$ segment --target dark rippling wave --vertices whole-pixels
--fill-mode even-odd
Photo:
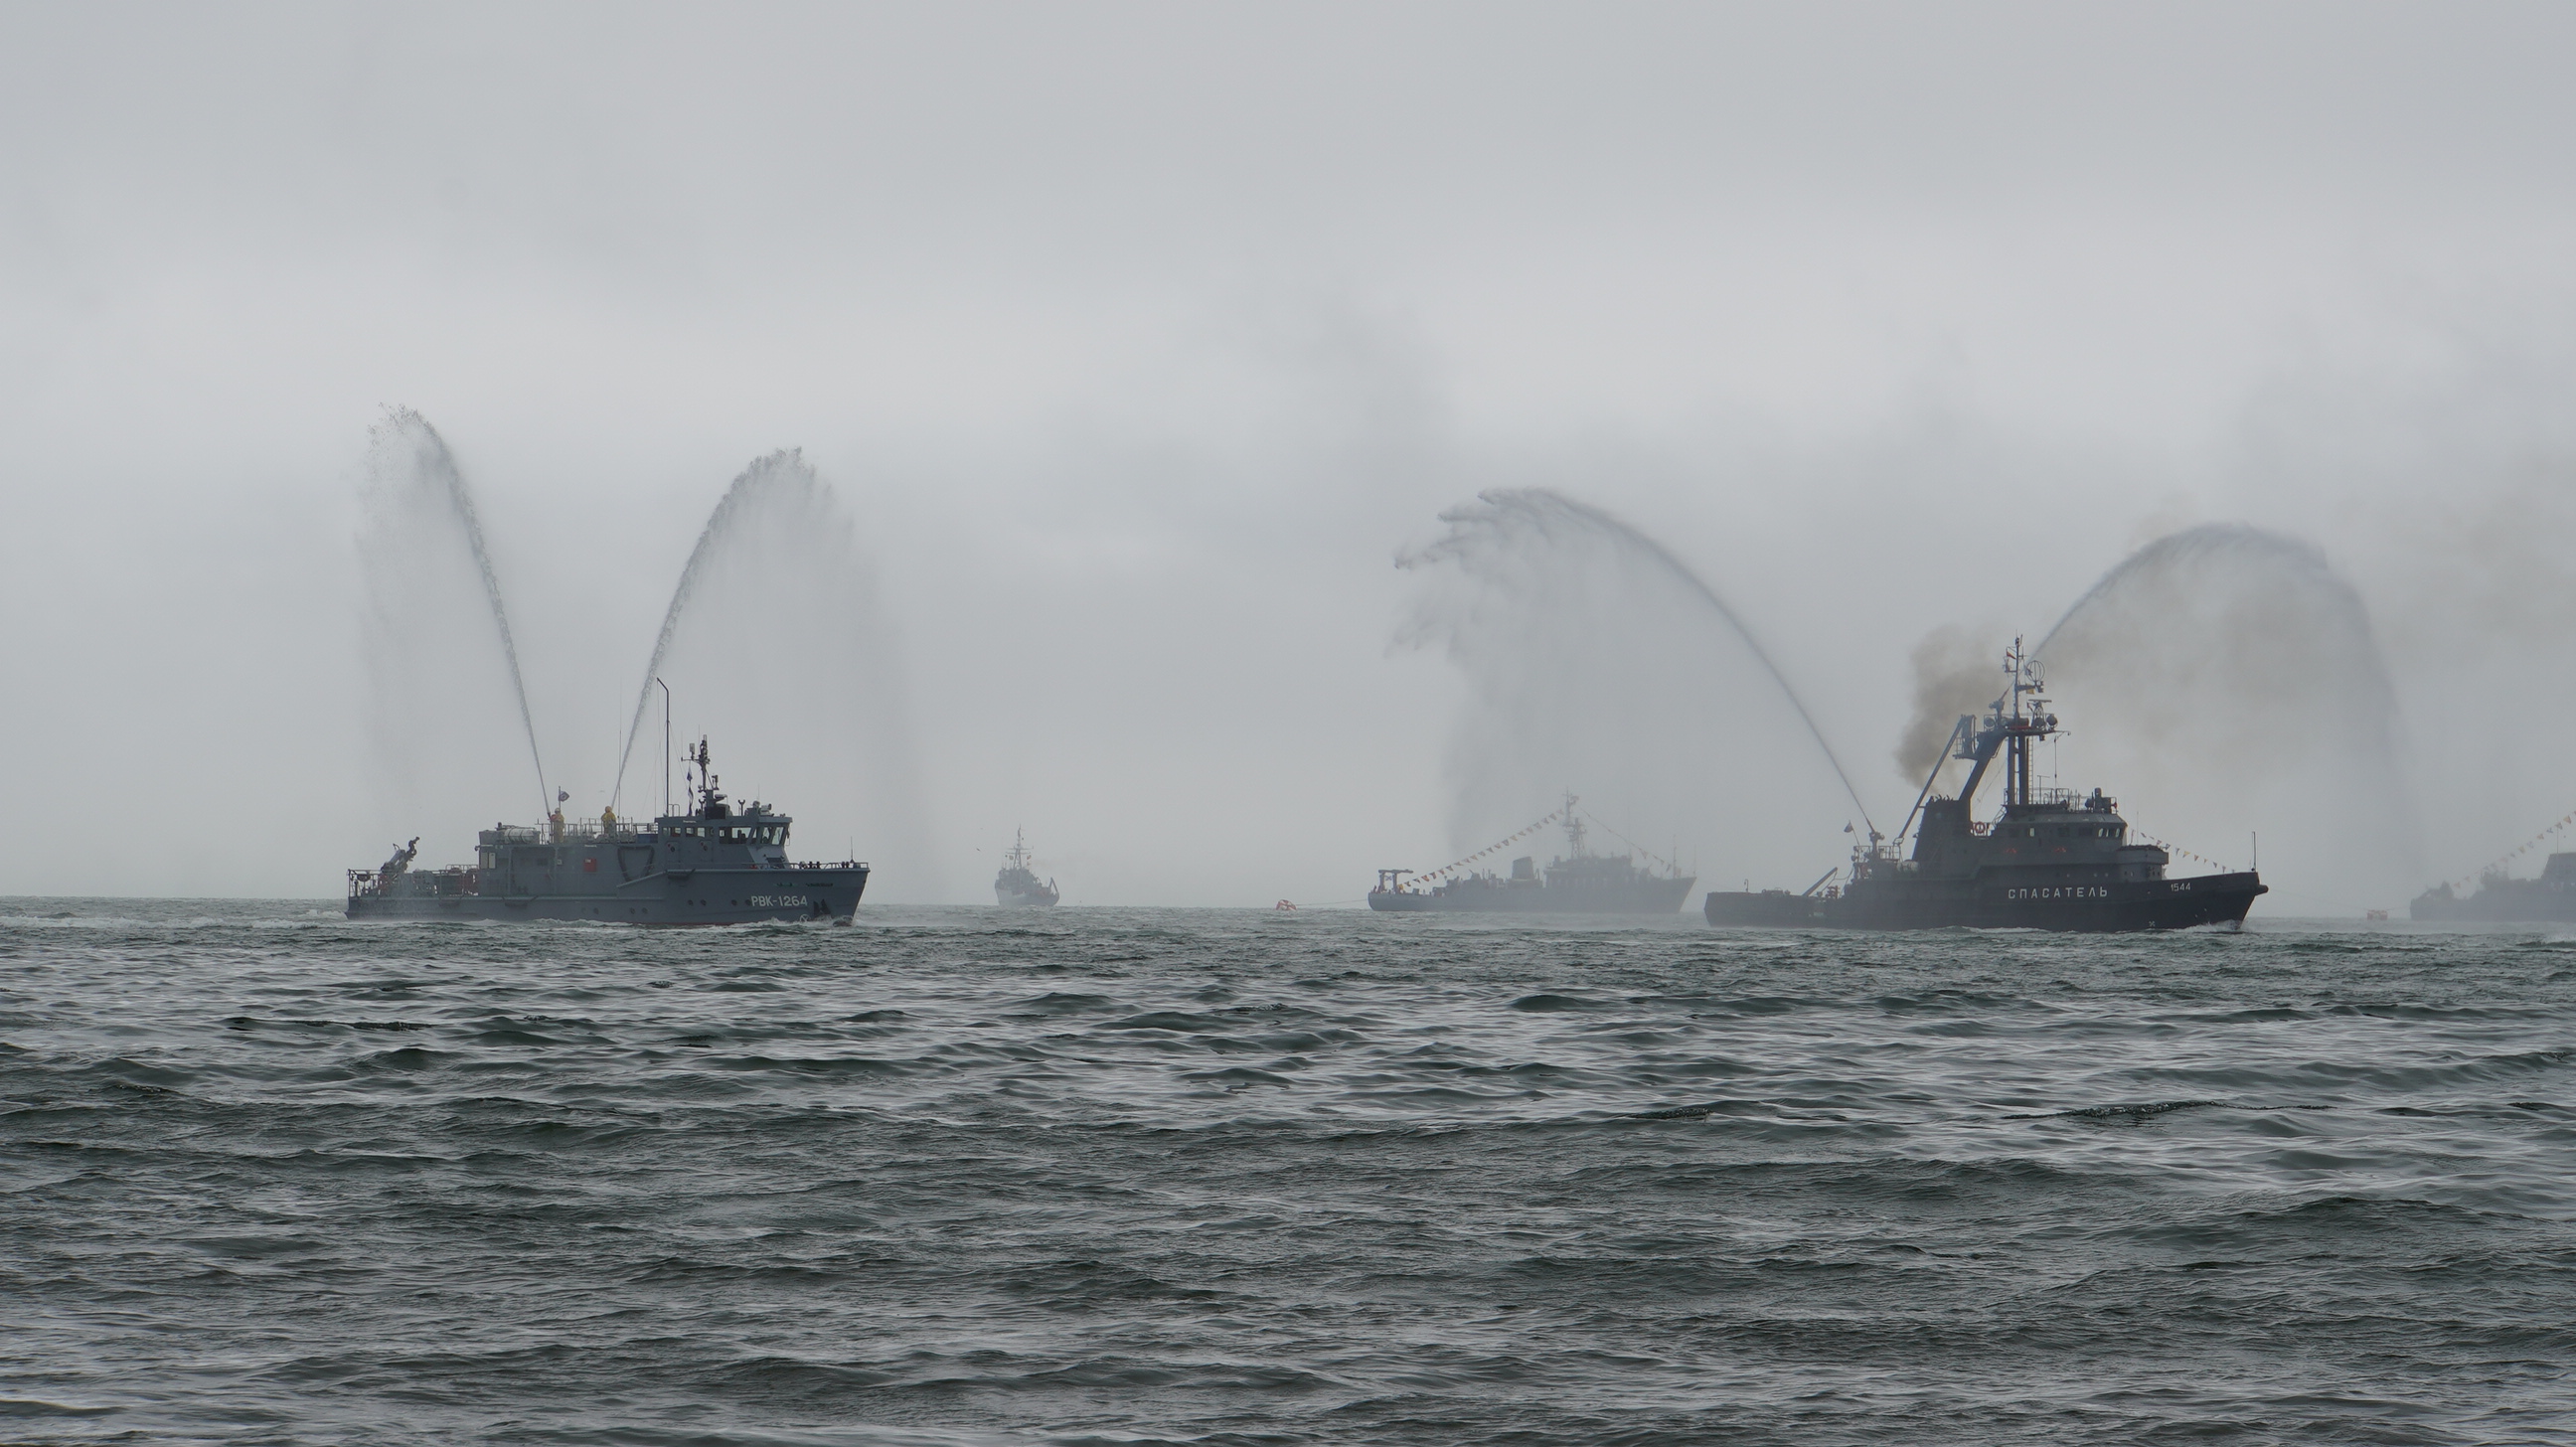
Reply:
[[[858,925],[658,933],[579,927],[353,925],[307,905],[13,901],[0,915],[0,1441],[749,1443],[2576,1442],[2576,940],[2266,923],[2240,936],[1719,934],[1684,916],[1643,925],[1520,925],[1320,913],[873,911]]]

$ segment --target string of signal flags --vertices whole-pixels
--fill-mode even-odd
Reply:
[[[1478,861],[1521,841],[1537,831],[1561,820],[1574,802],[1570,800],[1567,806],[1561,807],[1511,835],[1499,841],[1439,869],[1418,875],[1415,882],[1419,883],[1437,879]]]
[[[2483,877],[2503,869],[2515,859],[2528,853],[2576,824],[2576,811],[2572,810],[2522,843],[2500,855],[2473,873],[2444,883],[2455,889],[2465,889]],[[2156,838],[2131,825],[2132,834],[2201,863],[2225,870],[2230,867]]]
[[[2456,889],[2464,889],[2478,879],[2502,869],[2514,859],[2530,851],[2576,822],[2576,811],[2572,811],[2517,847],[2507,852],[2481,868],[2477,873],[2454,882],[2445,881]]]

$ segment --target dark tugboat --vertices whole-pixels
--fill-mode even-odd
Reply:
[[[1410,870],[1380,870],[1378,886],[1366,897],[1371,910],[1403,912],[1560,912],[1670,915],[1681,908],[1695,879],[1669,865],[1660,873],[1639,866],[1631,856],[1589,853],[1577,797],[1569,793],[1560,809],[1497,844],[1432,875],[1409,880]],[[1542,876],[1531,855],[1512,859],[1508,877],[1481,870],[1461,875],[1454,872],[1561,819],[1568,842],[1566,855],[1550,862]]]
[[[997,903],[1002,908],[1051,907],[1059,903],[1060,895],[1052,879],[1041,882],[1029,868],[1030,858],[1025,848],[1024,831],[1015,831],[1015,846],[1005,857],[1005,864],[995,880]]]
[[[565,821],[558,804],[543,827],[498,825],[479,834],[476,866],[415,871],[416,837],[377,869],[348,871],[347,915],[351,918],[540,920],[696,925],[813,920],[849,924],[869,876],[864,862],[790,863],[785,852],[791,819],[756,801],[736,806],[719,790],[703,738],[694,753],[681,756],[693,765],[687,813],[664,812],[648,826],[630,825],[606,810],[598,821]]]
[[[2447,882],[2413,900],[2408,916],[2417,921],[2458,922],[2576,922],[2576,853],[2549,854],[2537,879],[2513,879],[2500,865],[2480,876],[2477,892],[2460,896]]]
[[[2090,795],[2032,785],[2032,745],[2057,731],[2034,664],[2016,642],[2004,661],[2009,686],[1982,721],[1962,716],[1952,734],[1953,756],[1973,764],[1958,798],[1933,797],[1930,776],[1906,825],[1919,821],[1912,858],[1899,857],[1905,829],[1889,844],[1875,834],[1853,853],[1849,883],[1837,888],[1820,881],[1807,891],[1710,892],[1703,911],[1710,924],[1895,929],[1959,927],[2129,931],[2240,923],[2265,887],[2252,870],[2180,879],[2165,878],[2168,852],[2156,845],[2130,842],[2113,800],[2096,790]],[[2004,762],[2005,797],[2001,816],[1989,823],[1973,822],[1970,812],[1977,789],[1999,754]]]

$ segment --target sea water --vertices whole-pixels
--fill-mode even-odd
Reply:
[[[0,900],[0,1438],[14,1442],[745,1443],[2576,1442],[2576,937],[2541,929],[2468,932],[2262,919],[2243,932],[2124,936],[1715,932],[1693,919],[1526,922],[1332,911],[864,909],[858,925],[707,929],[347,923],[333,904]]]

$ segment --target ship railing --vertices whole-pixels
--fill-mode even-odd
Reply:
[[[584,820],[567,820],[563,829],[564,838],[613,838],[658,837],[659,827],[650,821],[619,820],[613,824],[594,819]]]
[[[613,825],[594,819],[565,821],[559,831],[552,825],[526,826],[501,825],[481,832],[487,843],[523,844],[596,840],[658,840],[658,828],[649,822],[640,823],[621,820]]]
[[[2064,808],[2072,808],[2084,802],[2085,796],[2081,790],[2053,787],[2034,787],[2029,792],[2030,802],[2036,805]]]
[[[815,861],[801,861],[788,864],[782,867],[794,870],[843,870],[867,867],[865,861],[852,859],[837,862]]]

